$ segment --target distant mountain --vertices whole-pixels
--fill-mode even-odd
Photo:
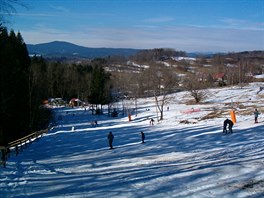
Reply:
[[[27,44],[28,51],[30,55],[40,55],[44,57],[45,58],[62,58],[60,57],[67,58],[91,58],[104,57],[116,55],[123,56],[130,56],[135,54],[139,51],[141,50],[137,49],[123,48],[95,48],[85,47],[73,44],[68,42],[58,41],[54,41],[54,42],[39,44],[31,45],[33,44]]]

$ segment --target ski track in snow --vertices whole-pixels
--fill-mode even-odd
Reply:
[[[138,102],[137,116],[133,115],[130,123],[127,117],[110,118],[106,115],[98,116],[91,115],[91,112],[76,108],[54,108],[55,118],[62,117],[56,121],[57,125],[45,135],[31,144],[16,157],[13,152],[7,163],[7,167],[0,169],[1,174],[0,181],[0,197],[100,197],[194,197],[264,197],[264,119],[263,114],[260,115],[258,124],[253,124],[253,115],[239,115],[240,109],[236,109],[238,122],[233,126],[234,133],[225,135],[222,132],[222,122],[227,116],[230,109],[226,104],[239,102],[246,106],[253,112],[254,108],[263,109],[264,105],[263,92],[256,96],[260,83],[253,83],[244,88],[235,87],[211,89],[210,97],[204,105],[185,105],[184,103],[187,99],[185,91],[172,95],[173,100],[169,104],[169,111],[164,108],[164,120],[158,123],[156,110],[153,98],[141,99]],[[221,117],[205,120],[200,119],[216,109],[223,109],[228,112]],[[111,130],[115,137],[113,150],[109,150],[106,136]],[[201,110],[198,112],[186,114],[181,112],[192,108]],[[146,144],[141,143],[140,134],[142,130],[146,135]],[[99,126],[93,128],[90,123],[94,120],[98,120]],[[180,120],[188,120],[195,124],[181,124]],[[155,118],[154,126],[149,125],[149,118]]]

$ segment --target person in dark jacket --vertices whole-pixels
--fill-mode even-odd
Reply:
[[[232,132],[233,122],[231,120],[227,119],[224,121],[223,129],[223,133],[232,133],[233,131]],[[228,132],[227,129],[227,124],[228,126]]]
[[[144,132],[141,132],[141,137],[142,143],[146,143],[143,141],[145,140],[145,136]]]
[[[154,125],[154,119],[152,117],[150,120],[150,125]]]
[[[258,123],[258,117],[260,113],[259,112],[256,108],[254,112],[255,123]]]
[[[114,136],[111,131],[110,133],[109,131],[108,137],[108,141],[110,149],[113,149],[113,144],[112,146],[113,142]]]

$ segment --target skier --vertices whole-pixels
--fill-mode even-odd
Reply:
[[[146,143],[143,141],[145,140],[145,136],[144,132],[141,132],[141,137],[142,143]]]
[[[260,113],[259,112],[256,108],[254,112],[255,123],[258,123],[258,117]]]
[[[114,137],[115,136],[111,133],[113,132],[109,132],[108,136],[108,140],[110,149],[113,149],[113,145],[112,145]]]
[[[223,129],[223,133],[232,133],[233,131],[232,132],[233,122],[231,120],[227,119],[224,121]],[[227,124],[228,126],[228,130],[230,131],[227,131]]]
[[[152,117],[150,120],[150,125],[154,125],[154,119]]]

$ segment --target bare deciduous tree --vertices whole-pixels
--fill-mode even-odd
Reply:
[[[159,113],[159,120],[163,120],[164,116],[164,107],[167,103],[169,98],[168,96],[174,91],[175,91],[178,86],[178,78],[176,72],[175,74],[171,68],[168,68],[163,65],[160,65],[156,64],[157,65],[153,65],[150,69],[150,79],[149,83],[151,83],[151,87],[153,92],[155,101],[156,103],[156,107]]]
[[[190,92],[190,94],[194,99],[196,103],[198,103],[205,99],[207,96],[209,91],[205,90],[206,86],[206,82],[201,81],[194,75],[190,75],[189,77],[185,79],[184,84],[185,89]]]

